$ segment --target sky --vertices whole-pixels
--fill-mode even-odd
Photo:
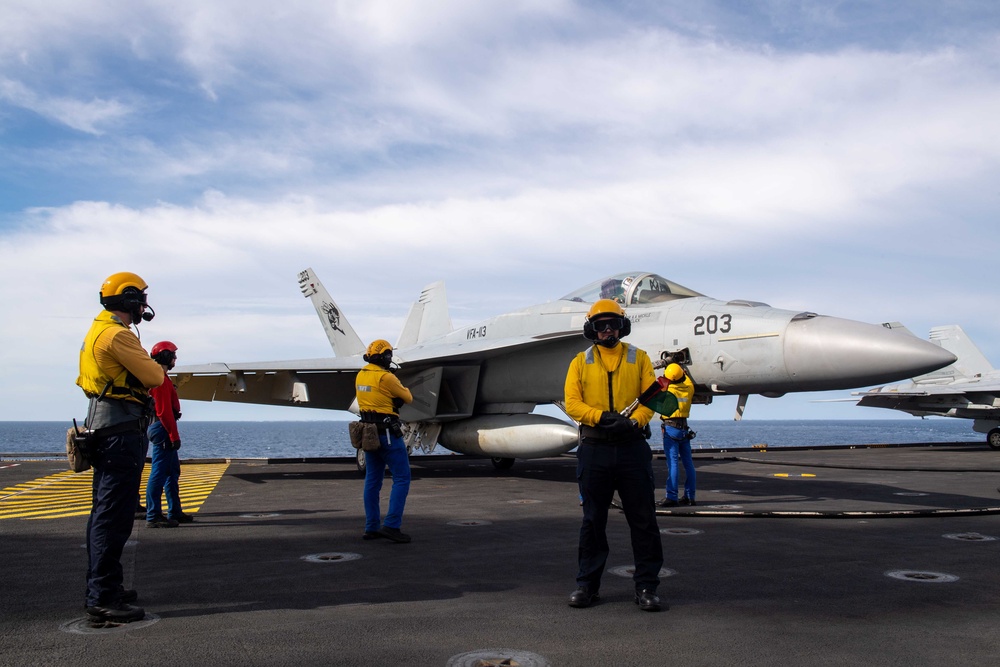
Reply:
[[[131,270],[146,279],[156,319],[139,327],[144,345],[172,339],[182,364],[324,357],[331,352],[315,312],[296,287],[297,272],[312,266],[363,339],[396,338],[410,306],[425,285],[443,279],[455,327],[564,295],[607,274],[651,270],[704,294],[875,323],[899,321],[923,338],[933,325],[960,324],[994,364],[1000,364],[1000,284],[996,269],[1000,246],[1000,7],[994,0],[637,0],[626,2],[570,0],[174,0],[5,0],[0,5],[0,368],[0,421],[81,419],[87,403],[75,383],[81,339],[100,308],[97,291],[108,274]],[[868,419],[905,417],[900,413],[820,400],[850,396],[847,391],[750,398],[744,419]],[[186,401],[185,417],[204,420],[343,419],[347,413]],[[692,417],[730,419],[737,399],[726,396]]]

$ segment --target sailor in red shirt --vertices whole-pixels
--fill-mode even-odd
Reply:
[[[183,513],[179,494],[180,461],[178,453],[181,443],[176,421],[181,416],[179,399],[173,383],[168,376],[163,384],[150,392],[155,404],[155,421],[148,427],[147,434],[151,447],[151,469],[146,488],[147,528],[170,528],[194,521],[193,516]],[[162,366],[165,373],[175,366],[177,346],[169,341],[160,341],[153,346],[150,356]],[[161,510],[161,497],[165,490],[167,501],[167,513],[165,517]]]

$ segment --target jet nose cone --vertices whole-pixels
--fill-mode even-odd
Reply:
[[[875,325],[825,316],[817,316],[806,319],[794,320],[787,326],[785,342],[786,369],[793,379],[816,387],[816,390],[847,389],[901,380],[924,374],[945,366],[956,361],[955,355],[928,341],[919,339],[910,334]]]

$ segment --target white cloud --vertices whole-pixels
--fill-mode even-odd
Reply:
[[[0,101],[28,110],[73,129],[90,134],[98,135],[102,134],[101,126],[116,122],[133,111],[129,106],[116,100],[103,100],[99,99],[79,100],[65,97],[42,95],[19,82],[0,77]]]
[[[994,183],[1000,172],[998,42],[985,38],[949,45],[914,40],[904,49],[876,49],[849,43],[814,51],[777,48],[767,40],[727,39],[721,26],[687,20],[683,34],[650,8],[641,20],[612,6],[559,2],[290,2],[60,3],[51,12],[17,0],[0,7],[0,132],[18,122],[13,109],[25,110],[86,136],[0,134],[12,147],[0,161],[1,174],[30,168],[35,176],[8,189],[33,202],[4,214],[9,228],[0,235],[0,296],[9,312],[39,314],[0,324],[0,361],[8,377],[32,374],[31,389],[7,383],[0,391],[0,418],[61,418],[48,407],[75,405],[75,350],[97,307],[95,291],[107,273],[136,270],[152,284],[150,299],[159,314],[147,334],[184,340],[185,362],[324,356],[327,342],[293,282],[298,269],[316,268],[363,337],[392,337],[421,286],[445,278],[456,325],[559,296],[606,273],[646,267],[715,297],[753,299],[867,321],[903,320],[920,336],[932,325],[958,322],[1000,363],[1000,331],[986,305],[998,296],[989,267],[1000,248]]]

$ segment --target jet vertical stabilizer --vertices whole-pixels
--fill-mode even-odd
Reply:
[[[311,268],[299,272],[298,281],[303,295],[311,300],[315,308],[333,349],[335,357],[347,357],[363,354],[367,349]]]
[[[991,372],[995,369],[978,347],[968,336],[959,325],[934,326],[930,331],[930,340],[935,341],[944,349],[956,355],[958,359],[952,365],[918,379],[919,382],[925,378],[930,379],[946,373],[956,379],[971,379]]]
[[[438,281],[425,287],[416,302],[412,305],[397,342],[396,348],[405,348],[451,333],[452,325],[448,309],[447,300],[444,282]]]

